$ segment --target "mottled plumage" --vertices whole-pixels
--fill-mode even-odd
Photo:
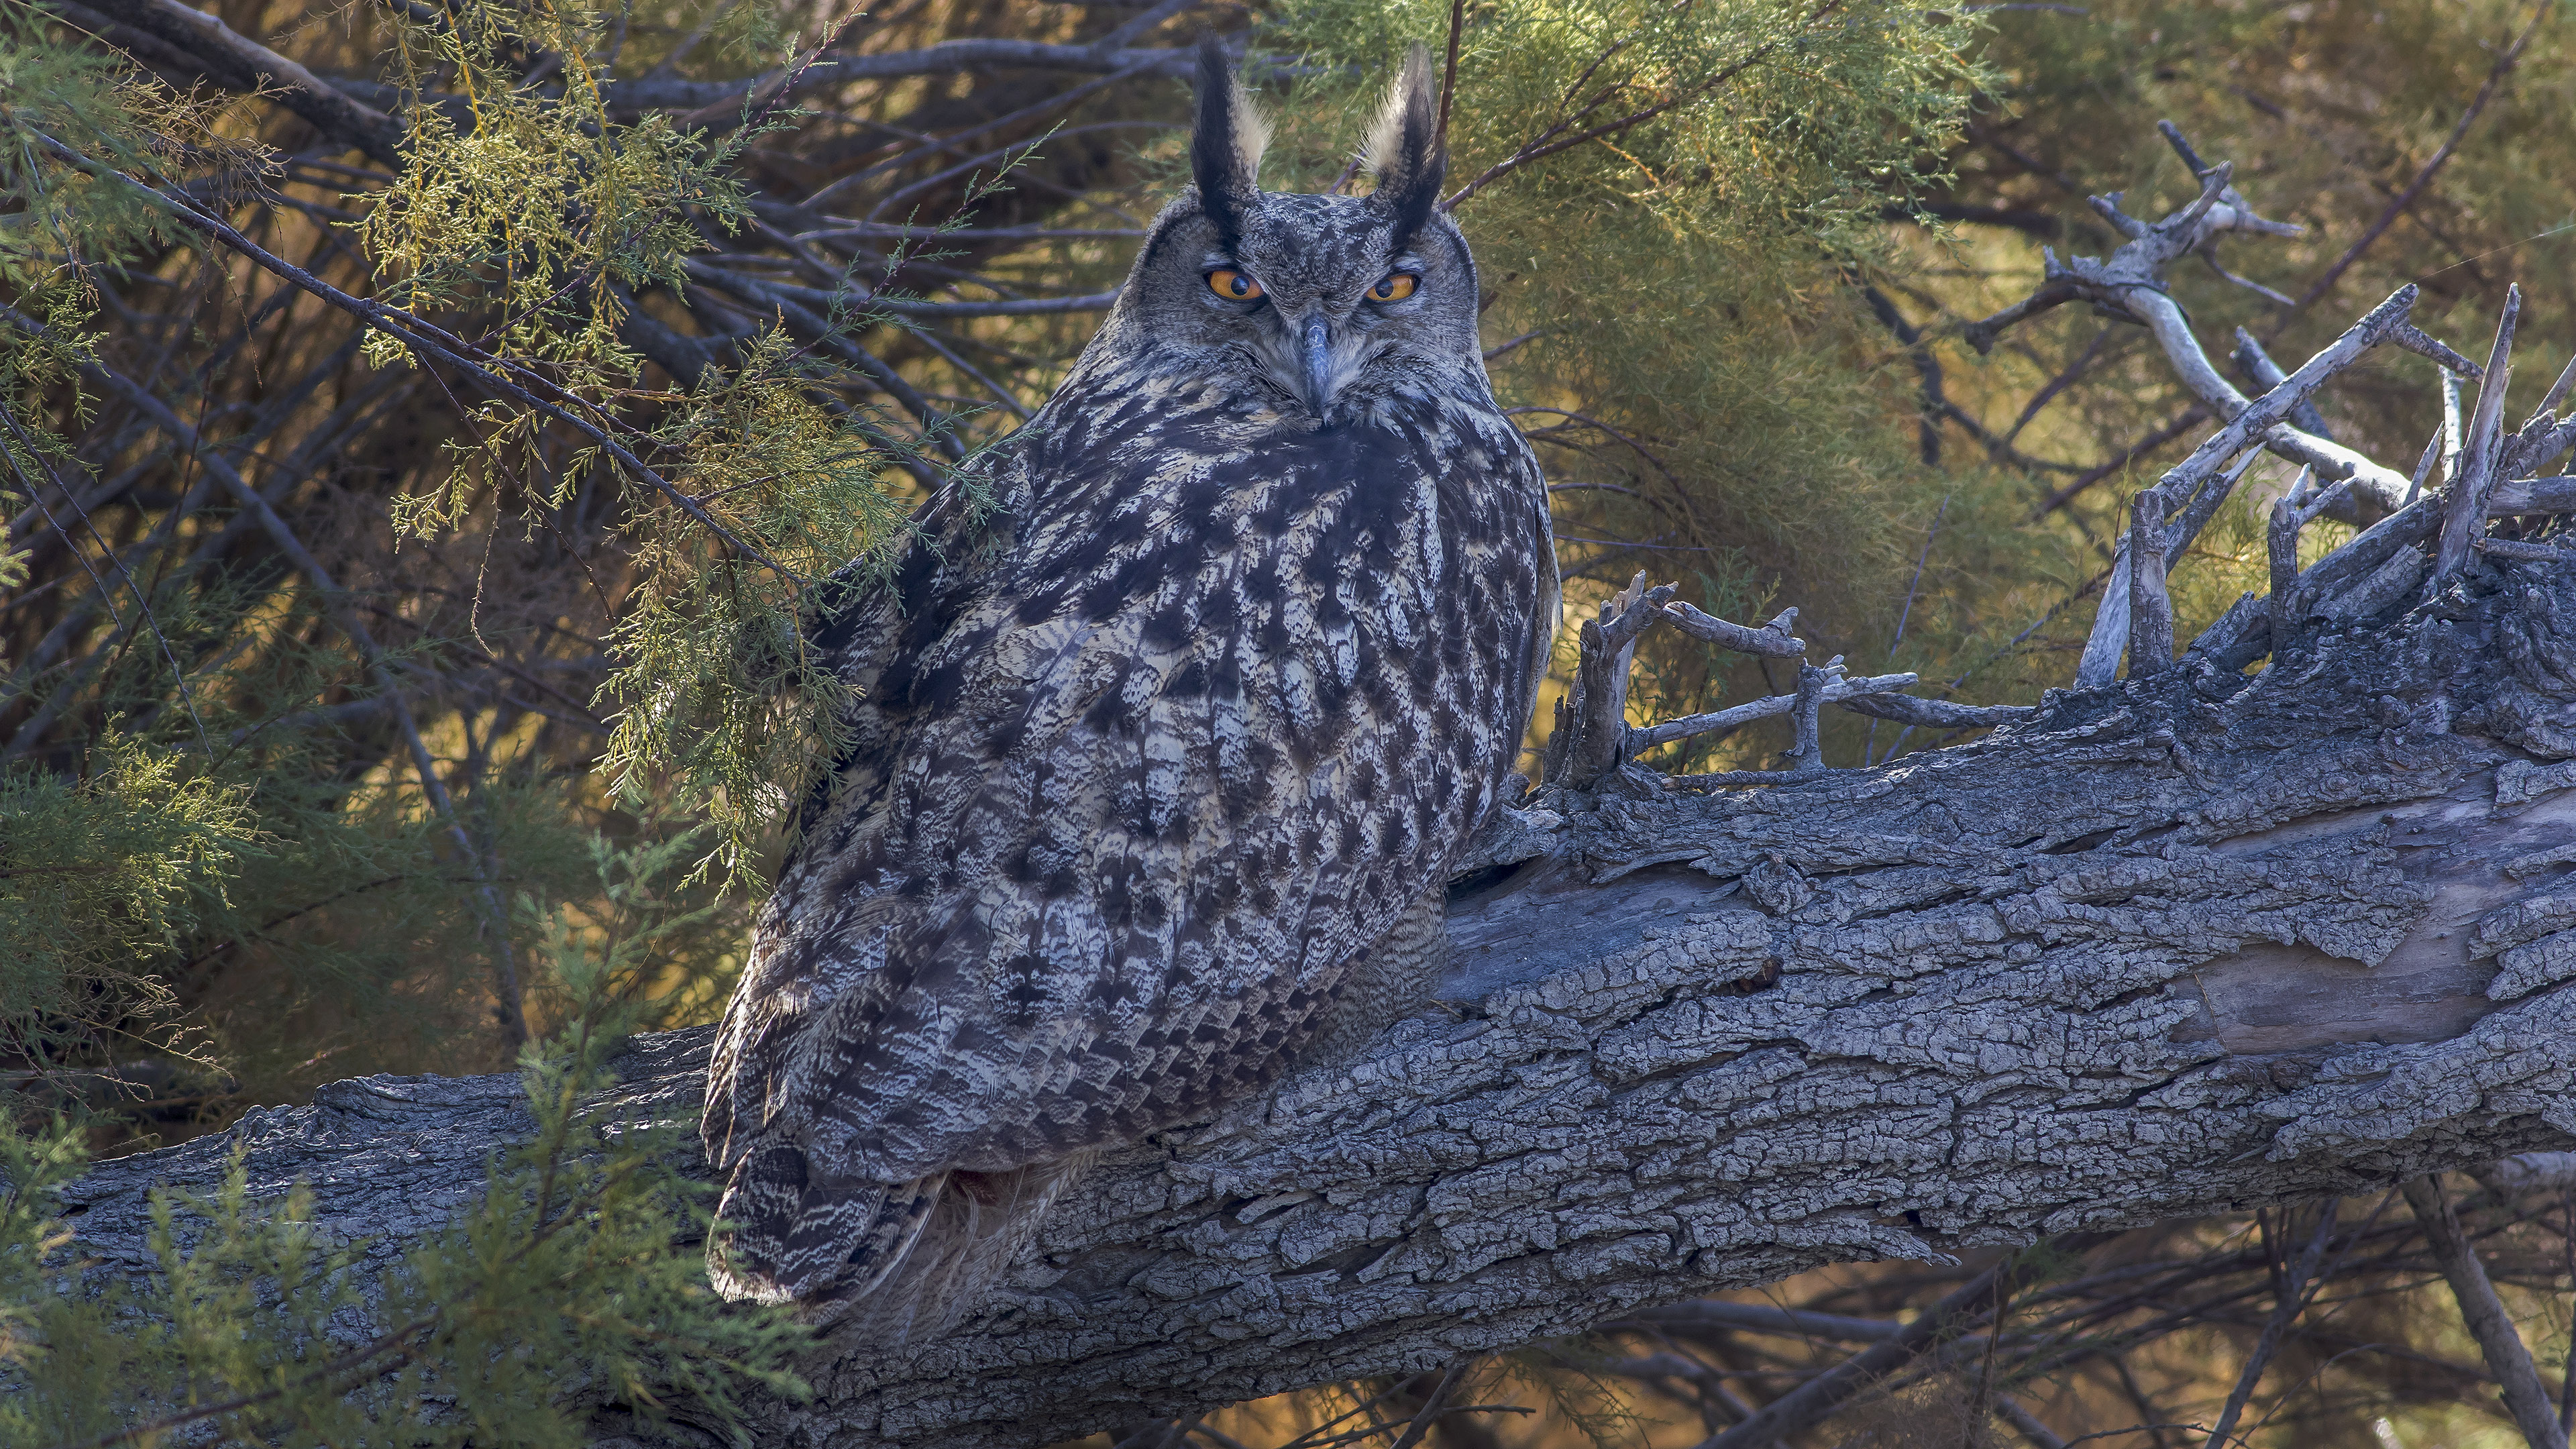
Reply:
[[[718,1040],[705,1123],[710,1156],[730,1177],[710,1265],[727,1293],[844,1306],[903,1277],[916,1291],[884,1295],[898,1333],[924,1299],[950,1303],[980,1282],[1087,1153],[1196,1119],[1274,1079],[1323,1026],[1378,942],[1443,881],[1510,770],[1543,664],[1556,584],[1539,465],[1493,399],[1477,350],[1475,271],[1459,232],[1434,209],[1441,169],[1426,67],[1410,64],[1373,159],[1380,185],[1370,198],[1261,194],[1241,102],[1213,51],[1203,54],[1195,185],[1157,219],[1109,319],[1045,409],[978,465],[993,508],[977,518],[961,486],[935,498],[895,579],[826,619],[813,642],[855,691],[848,748],[810,806]],[[1207,279],[1224,268],[1258,280],[1258,299],[1220,295]],[[1420,278],[1412,295],[1388,302],[1365,295],[1394,272]]]

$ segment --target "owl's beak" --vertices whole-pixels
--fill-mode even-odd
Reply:
[[[1322,419],[1331,400],[1333,381],[1327,324],[1321,313],[1308,316],[1302,327],[1302,356],[1305,399],[1318,419]]]

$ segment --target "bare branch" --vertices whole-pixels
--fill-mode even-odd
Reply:
[[[2439,590],[2467,564],[2472,553],[2471,542],[2485,531],[2488,501],[2494,491],[2503,451],[2503,407],[2510,376],[2510,354],[2521,307],[2520,289],[2509,286],[2486,369],[2464,435],[2459,473],[2445,493],[2444,519],[2429,589]]]
[[[2079,294],[2072,285],[2052,282],[2041,287],[2030,296],[1986,318],[1964,325],[1961,336],[1981,355],[1989,354],[2001,332],[2026,319],[2077,298]],[[2043,248],[2044,264],[2053,272],[2056,266],[2053,249]]]
[[[1854,692],[1834,701],[1842,708],[1857,713],[1919,727],[1945,730],[1997,727],[2030,719],[2036,712],[2033,706],[2003,705],[1974,705],[1891,692]]]
[[[2425,333],[2410,321],[2397,328],[2390,340],[2401,348],[2439,363],[2449,374],[2474,380],[2482,376],[2481,369],[2472,361],[2447,345]]]
[[[2086,199],[2089,206],[2118,232],[2132,241],[2147,238],[2153,229],[2151,224],[2127,214],[2120,207],[2126,193],[2115,192],[2105,195],[2088,195]]]
[[[2240,326],[2233,331],[2235,344],[2229,358],[2241,374],[2259,390],[2268,391],[2286,381],[2286,375],[2259,342],[2248,330]],[[2320,438],[2332,440],[2331,432],[2311,397],[2303,401],[2289,414],[2289,420],[2296,426]]]
[[[1677,600],[1662,606],[1663,619],[1691,636],[1738,652],[1777,658],[1803,657],[1807,643],[1793,635],[1798,612],[1795,607],[1786,609],[1756,630],[1706,614],[1685,601]]]
[[[2035,521],[2062,507],[2089,488],[2184,435],[2211,415],[2205,406],[2195,401],[2173,418],[2132,443],[2113,458],[2084,472],[2063,487],[2053,492],[2031,512]]]
[[[2571,390],[2576,388],[2576,357],[2572,357],[2534,412],[2534,419],[2552,412],[2567,398]]]
[[[2001,441],[2007,444],[2018,437],[2046,406],[2082,376],[2100,356],[2111,333],[2110,324],[2097,329],[2082,352],[2035,393],[2012,424],[2001,436]]]
[[[2426,1235],[2459,1303],[2465,1324],[2478,1343],[2490,1372],[2500,1382],[2506,1406],[2531,1449],[2566,1449],[2568,1439],[2524,1343],[2497,1295],[2436,1176],[2410,1178],[2402,1185],[2405,1198]]]
[[[968,318],[998,316],[1050,315],[1106,311],[1117,302],[1117,291],[1066,297],[944,302],[880,298],[870,301],[872,307],[899,316],[919,318]]]
[[[2220,465],[2257,441],[2276,449],[2284,433],[2299,442],[2295,454],[2323,452],[2331,464],[2360,455],[2281,425],[2281,418],[2331,376],[2347,367],[2391,335],[2419,294],[2411,284],[2398,291],[2264,395],[2239,409],[2228,423],[2133,502],[2132,527],[2114,564],[2115,576],[2125,566],[2130,588],[2112,588],[2098,613],[2076,676],[2077,687],[2093,687],[2108,681],[2122,652],[2129,653],[2132,671],[2157,672],[2171,662],[2171,618],[2159,612],[2139,621],[2130,616],[2142,601],[2157,610],[2173,543],[2161,527],[2171,513],[2172,501],[2197,491]],[[2338,471],[2337,481],[2359,489],[2387,477],[2392,504],[2403,498],[2406,481],[2363,458],[2373,477],[2365,481],[2359,470]],[[2142,623],[2161,632],[2162,652],[2150,640],[2143,648],[2131,647],[2130,636]],[[2138,569],[2132,555],[2142,550],[2153,554],[2154,570]],[[2154,299],[2170,309],[2171,302],[2157,294]],[[2155,531],[2139,520],[2151,515]],[[2349,492],[2334,498],[2329,506],[2339,505]]]
[[[2555,461],[2576,443],[2576,417],[2561,422],[2554,414],[2576,383],[2576,359],[2571,359],[2523,427],[2506,443],[2496,469],[2500,477],[2531,473]]]
[[[1931,1348],[1990,1315],[2031,1281],[2041,1253],[2012,1254],[1918,1315],[1900,1332],[1760,1408],[1752,1417],[1704,1443],[1699,1449],[1764,1449],[1828,1417],[1838,1405]],[[2060,1251],[2083,1252],[2107,1238],[2107,1234],[2078,1234],[2053,1245]]]
[[[2214,243],[2204,245],[2195,253],[2212,272],[2228,283],[2253,292],[2276,305],[2286,307],[2292,305],[2292,299],[2271,287],[2231,271],[2218,260]]]
[[[266,93],[334,140],[359,148],[379,163],[398,165],[402,126],[388,115],[363,104],[295,62],[231,30],[220,18],[172,0],[83,0],[91,9],[166,43],[197,61],[208,77],[229,90]]]
[[[2297,300],[2293,310],[2302,310],[2322,298],[2357,260],[2418,199],[2456,151],[2463,138],[2516,66],[2542,21],[2553,7],[2553,0],[2540,0],[2520,34],[2497,58],[2480,87],[2445,141],[2380,215]]]
[[[1902,1335],[1906,1325],[1893,1319],[1868,1319],[1764,1305],[1744,1304],[1718,1299],[1698,1299],[1666,1307],[1649,1309],[1599,1325],[1602,1333],[1639,1329],[1655,1332],[1702,1333],[1717,1329],[1842,1342],[1875,1343]]]
[[[769,94],[783,99],[828,85],[998,69],[1044,70],[1079,73],[1185,76],[1193,62],[1187,48],[1131,48],[1070,45],[987,37],[948,40],[914,50],[820,57],[798,74],[789,66],[733,81],[692,81],[676,75],[659,73],[609,82],[605,93],[612,115],[628,118],[654,111],[683,111],[717,118],[740,109],[750,96]],[[793,75],[793,85],[780,89]]]
[[[2290,425],[2285,417],[2331,375],[2353,364],[2369,348],[2393,339],[2396,323],[2403,321],[2403,306],[2393,321],[2385,319],[2387,303],[2318,357],[2332,359],[2321,372],[2316,358],[2282,383],[2289,393],[2273,407],[2271,392],[2251,403],[2210,366],[2179,307],[2158,289],[2125,288],[2126,300],[2148,325],[2184,383],[2206,404],[2232,424],[2220,437],[2236,437],[2233,421],[2261,406],[2260,422],[2245,431],[2281,457],[2328,475],[2355,480],[2355,499],[2367,498],[2370,504],[2358,521],[2372,521],[2403,505],[2409,480],[2358,452]],[[2405,305],[2412,306],[2411,286]]]
[[[1447,1407],[1450,1399],[1461,1383],[1470,1366],[1469,1361],[1461,1360],[1448,1367],[1390,1449],[1414,1449]]]
[[[2529,514],[2576,512],[2576,476],[2557,475],[2501,482],[2489,499],[2488,510],[2490,518]]]
[[[2316,1277],[2336,1223],[2339,1199],[2329,1199],[2321,1212],[2317,1228],[2286,1275],[2281,1278],[2275,1305],[2206,1442],[2206,1449],[2230,1449],[2233,1430],[2264,1371],[2278,1349],[2289,1326],[2315,1295],[2309,1285]]]
[[[2052,1430],[2010,1395],[1997,1394],[1994,1401],[1995,1413],[2025,1436],[2036,1449],[2067,1449],[2068,1442]]]
[[[1790,769],[1797,771],[1812,771],[1824,768],[1821,750],[1819,718],[1825,686],[1838,680],[1843,668],[1842,656],[1837,656],[1822,668],[1802,662],[1791,711],[1794,724],[1794,740],[1790,753]]]
[[[1629,728],[1625,723],[1627,677],[1637,638],[1657,618],[1676,590],[1670,584],[1649,589],[1641,569],[1628,587],[1604,603],[1596,619],[1583,621],[1578,632],[1578,664],[1572,687],[1559,699],[1544,772],[1546,784],[1583,788],[1618,769],[1634,751],[1626,739]]]
[[[1696,735],[1739,728],[1759,720],[1789,713],[1798,705],[1799,695],[1793,693],[1766,697],[1720,711],[1682,717],[1647,727],[1631,729],[1628,752],[1631,756],[1660,745]],[[1885,693],[1914,686],[1920,677],[1910,672],[1855,679],[1830,678],[1817,687],[1817,703],[1838,703],[1855,695]]]
[[[2129,672],[2132,677],[2146,677],[2169,667],[2173,661],[2174,623],[2166,579],[2170,566],[2166,495],[2160,487],[2149,487],[2132,497],[2128,560],[2130,608]]]
[[[2165,272],[2179,258],[2207,250],[2225,231],[2295,234],[2298,229],[2260,217],[2231,186],[2231,164],[2200,170],[2201,190],[2191,203],[2152,225],[2120,212],[2117,193],[2091,201],[2129,239],[2108,258],[2059,260],[2053,250],[2043,249],[2043,284],[2030,298],[1964,330],[1971,343],[1984,352],[2003,327],[2065,301],[2080,299],[2148,327],[2186,387],[2203,405],[2232,423],[2224,437],[2236,438],[2233,422],[2261,405],[2250,401],[2212,366],[2180,308],[2166,291]],[[2283,382],[2293,390],[2274,407],[2263,408],[2253,432],[2275,454],[2332,477],[2353,479],[2354,522],[2367,524],[2406,504],[2408,480],[2353,450],[2285,421],[2319,382],[2379,342],[2439,348],[2406,321],[2404,304],[2391,313],[2385,303],[2363,322],[2368,339],[2355,345],[2351,332],[2328,353],[2342,352],[2327,372],[2311,372],[2315,359]],[[2090,475],[2056,494],[2039,510],[2043,514],[2094,480]],[[2183,154],[2192,150],[2168,124],[2167,140]],[[2096,659],[2097,673],[2108,668],[2108,659]],[[2165,501],[2179,502],[2170,487]]]
[[[2322,490],[2313,490],[2313,475],[2304,469],[2285,495],[2275,503],[2266,530],[2272,588],[2270,603],[2271,637],[2276,650],[2288,643],[2296,625],[2312,605],[2332,602],[2299,587],[2297,563],[2298,542],[2305,527],[2334,508],[2337,491],[2350,487],[2348,482],[2337,482]],[[2417,564],[2410,558],[2405,566],[2407,586],[2412,586]],[[2366,580],[2361,593],[2374,599],[2378,592]],[[2366,610],[2372,613],[2391,600],[2379,600]],[[2352,611],[2360,606],[2346,602],[2342,611]]]
[[[2480,554],[2521,561],[2561,564],[2576,562],[2576,552],[2550,545],[2494,538],[2478,538],[2473,545]]]
[[[2464,439],[2463,412],[2461,401],[2460,375],[2446,371],[2438,380],[2442,404],[2440,486],[2446,489],[2459,478]]]
[[[2304,469],[2292,486],[2271,508],[2267,534],[2270,594],[2269,601],[2272,639],[2285,642],[2289,637],[2290,611],[2295,595],[2298,572],[2297,552],[2300,533],[2307,519],[2299,505],[2300,496],[2312,475]]]
[[[2204,481],[2171,521],[2167,541],[2168,571],[2196,541],[2253,466],[2265,456],[2264,450],[2251,448],[2216,478]]]

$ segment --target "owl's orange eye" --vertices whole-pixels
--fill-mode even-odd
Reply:
[[[1374,285],[1367,294],[1371,301],[1387,302],[1405,299],[1414,294],[1418,285],[1418,276],[1406,273],[1391,273]]]
[[[1218,269],[1209,273],[1205,281],[1214,293],[1229,300],[1246,301],[1257,299],[1264,295],[1264,289],[1247,275],[1232,269]]]

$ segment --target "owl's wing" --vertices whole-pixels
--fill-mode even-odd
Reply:
[[[874,578],[857,562],[822,582],[805,632],[808,655],[849,691],[852,701],[840,722],[844,736],[797,812],[795,847],[756,931],[754,958],[732,997],[712,1056],[702,1132],[711,1160],[731,1171],[759,1148],[790,1047],[820,992],[835,996],[845,985],[883,985],[866,976],[861,955],[811,977],[791,968],[767,944],[781,936],[824,932],[863,939],[904,904],[901,899],[863,890],[846,901],[853,915],[818,927],[806,909],[807,887],[839,857],[875,846],[850,828],[883,799],[888,774],[902,762],[901,742],[919,708],[882,698],[881,676],[900,660],[936,643],[964,606],[991,590],[990,560],[1010,542],[1016,515],[1026,504],[1027,451],[1040,434],[1027,428],[983,456],[977,474],[954,478],[915,511],[911,538],[888,578]]]
[[[1188,399],[1128,395],[1032,444],[1009,556],[980,569],[923,570],[869,676],[839,788],[780,881],[722,1036],[710,1104],[710,1148],[723,1166],[792,1143],[812,1180],[896,1184],[952,1169],[1001,1172],[1190,1120],[1272,1078],[1319,1023],[1352,960],[1447,871],[1511,763],[1536,684],[1531,632],[1553,573],[1536,462],[1501,419],[1304,433],[1184,405]]]

